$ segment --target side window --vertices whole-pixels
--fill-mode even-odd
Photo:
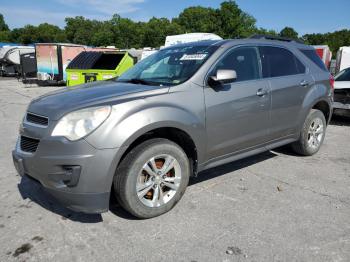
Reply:
[[[224,56],[218,63],[215,67],[212,73],[216,74],[217,70],[224,69],[235,70],[237,74],[237,78],[235,82],[251,80],[258,79],[260,78],[260,71],[259,67],[257,51],[254,47],[240,47],[234,49]]]
[[[293,53],[283,48],[275,47],[259,47],[260,54],[262,62],[263,72],[263,78],[273,77],[277,77],[300,74],[305,72],[305,67]]]

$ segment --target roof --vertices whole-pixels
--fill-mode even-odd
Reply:
[[[217,46],[221,46],[228,47],[237,45],[250,44],[254,44],[256,45],[261,44],[265,44],[285,47],[289,47],[293,46],[300,49],[300,48],[305,49],[314,49],[313,47],[305,44],[293,41],[290,42],[277,40],[264,39],[246,38],[241,38],[243,39],[239,39],[217,40],[208,40],[195,42],[185,43],[167,47],[163,49],[170,49],[176,47],[197,46],[211,46],[209,45]]]

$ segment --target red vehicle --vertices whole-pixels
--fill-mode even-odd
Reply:
[[[316,50],[316,52],[320,57],[325,64],[328,69],[329,69],[332,56],[332,51],[331,53],[330,49],[328,45],[315,45],[317,46],[313,46]]]

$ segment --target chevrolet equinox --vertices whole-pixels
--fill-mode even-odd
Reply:
[[[260,36],[248,39],[207,41],[178,45],[163,49],[141,61],[117,79],[86,84],[78,87],[66,88],[34,99],[29,105],[20,128],[20,134],[13,155],[14,164],[19,174],[34,178],[52,195],[70,209],[88,213],[100,213],[108,210],[111,193],[115,194],[116,198],[122,207],[134,216],[141,218],[151,218],[169,211],[183,196],[191,176],[196,176],[200,171],[289,144],[296,153],[306,156],[314,155],[323,143],[326,129],[332,113],[333,87],[334,81],[313,48],[296,41]]]

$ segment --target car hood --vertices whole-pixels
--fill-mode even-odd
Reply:
[[[335,89],[350,89],[350,81],[335,81],[334,86]]]
[[[113,105],[125,100],[135,99],[141,97],[152,96],[167,93],[170,87],[157,86],[140,85],[110,81],[104,81],[102,82],[98,82],[86,84],[76,87],[68,87],[47,94],[39,97],[33,100],[28,107],[28,111],[40,115],[46,116],[53,120],[57,120],[67,113],[83,108],[102,105]]]

